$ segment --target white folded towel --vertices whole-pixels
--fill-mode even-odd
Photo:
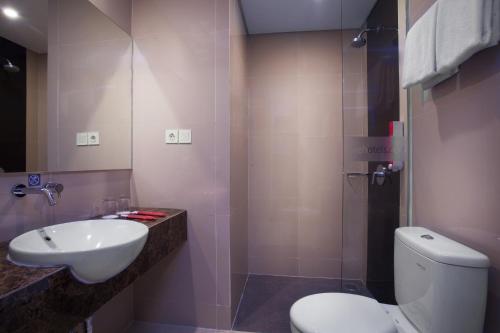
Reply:
[[[435,76],[424,82],[422,82],[422,86],[423,90],[427,90],[432,88],[442,82],[452,77],[456,74],[458,73],[458,68],[454,68],[456,69],[449,71],[451,72],[443,73],[437,73],[436,76]]]
[[[500,33],[499,31],[500,23],[497,22],[500,14],[498,3],[499,0],[438,0],[438,7],[436,33],[436,69],[440,74],[447,75],[457,70],[458,66],[464,62],[476,53],[483,49],[497,44]]]
[[[417,84],[429,81],[437,75],[436,68],[436,24],[438,8],[438,3],[435,3],[413,26],[408,32],[405,44],[402,83],[403,87],[407,88]]]

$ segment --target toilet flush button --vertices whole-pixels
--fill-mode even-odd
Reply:
[[[433,240],[434,238],[433,236],[426,234],[422,235],[421,234],[421,238],[429,240]]]

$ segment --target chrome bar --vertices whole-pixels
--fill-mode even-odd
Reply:
[[[350,172],[352,173],[347,173],[347,177],[350,178],[361,177],[365,176],[369,176],[372,174],[370,173],[364,173],[354,172]]]

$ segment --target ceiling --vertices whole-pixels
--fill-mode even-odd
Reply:
[[[48,0],[0,0],[0,8],[11,7],[17,10],[21,17],[15,20],[6,18],[0,11],[0,36],[16,43],[26,48],[39,53],[47,53],[47,36],[48,14]]]
[[[244,17],[250,34],[286,32],[349,29],[357,29],[362,26],[377,0],[241,0]],[[47,53],[47,36],[48,0],[0,0],[0,7],[10,6],[19,11],[21,17],[16,20],[11,20],[0,14],[0,36],[39,53]]]
[[[377,0],[241,0],[242,9],[249,34],[308,31],[351,29],[359,29],[364,23],[370,12]]]

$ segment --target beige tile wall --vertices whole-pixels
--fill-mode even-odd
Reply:
[[[249,267],[250,273],[261,274],[324,277],[341,277],[342,220],[342,38],[339,31],[315,32],[260,35],[251,36],[248,43],[249,75]]]
[[[230,73],[230,68],[241,71],[243,61],[237,54],[243,45],[232,48],[230,43],[240,39],[241,30],[230,30],[230,9],[234,20],[235,0],[141,0],[133,2],[134,70],[134,145],[132,192],[134,200],[139,205],[182,208],[188,210],[188,242],[176,255],[166,259],[138,280],[134,287],[135,318],[140,321],[180,324],[216,328],[229,328],[232,310],[231,283],[232,272],[243,274],[245,264],[240,244],[230,244],[231,233],[239,235],[244,242],[245,216],[245,194],[246,182],[244,169],[238,169],[239,175],[231,174],[239,164],[244,163],[245,135],[245,108],[239,104],[244,101],[242,72]],[[193,141],[191,145],[165,145],[164,130],[168,128],[191,128]],[[244,151],[231,151],[232,145],[239,145]],[[231,261],[230,254],[233,249],[235,262]],[[242,290],[236,284],[234,290]],[[234,190],[230,198],[230,188]]]
[[[413,120],[414,200],[414,224],[427,227],[448,236],[488,255],[491,261],[487,315],[485,332],[500,332],[500,250],[500,204],[500,151],[498,147],[500,140],[500,93],[500,67],[498,61],[500,57],[500,45],[475,55],[461,66],[459,74],[434,88],[425,96],[418,87],[411,90]],[[411,0],[410,5],[410,20],[412,24],[435,1],[431,0]]]

